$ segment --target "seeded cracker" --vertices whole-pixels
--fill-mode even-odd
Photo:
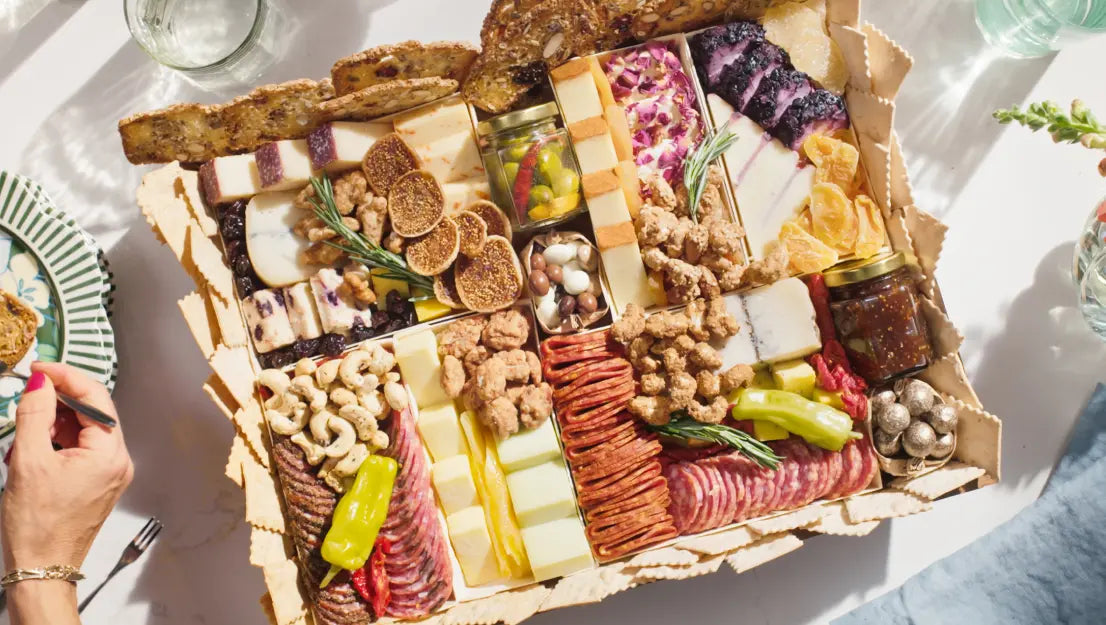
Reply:
[[[195,163],[202,162],[220,155],[231,153],[230,140],[222,114],[224,105],[177,104],[160,110],[135,114],[119,121],[118,127],[124,153],[131,164],[165,163],[176,161]]]
[[[463,81],[479,49],[468,42],[444,41],[425,43],[414,41],[375,47],[337,61],[331,69],[331,76],[337,95],[342,96],[370,86],[395,80],[435,77]]]
[[[455,279],[459,295],[463,304],[471,310],[479,312],[491,312],[510,306],[522,293],[522,272],[520,263],[509,241],[501,237],[493,236],[488,238],[482,253],[477,258],[458,257],[455,267]]]
[[[690,538],[685,540],[681,540],[675,545],[677,548],[705,555],[714,555],[729,552],[752,543],[761,537],[745,525],[742,526],[720,532]]]
[[[250,525],[283,534],[286,530],[276,484],[272,474],[249,454],[242,462],[242,469],[246,501],[246,520]]]
[[[791,533],[783,533],[767,536],[749,546],[739,549],[726,557],[726,562],[739,574],[745,572],[797,549],[802,546],[803,542]]]
[[[457,91],[459,83],[455,80],[432,77],[398,80],[374,85],[319,104],[315,110],[325,121],[346,120],[370,120],[412,108],[447,96]]]
[[[325,121],[317,110],[318,104],[334,97],[333,87],[329,78],[321,81],[301,79],[274,85],[261,86],[227,104],[223,112],[232,149],[239,152],[254,150],[262,144],[283,139],[298,139],[306,136]]]
[[[416,273],[426,276],[433,276],[445,272],[457,258],[460,247],[460,238],[459,229],[456,222],[451,217],[442,217],[440,222],[428,233],[410,240],[405,250],[405,258],[410,269]]]
[[[205,359],[209,358],[214,354],[215,346],[219,341],[218,327],[214,312],[204,297],[195,291],[178,301],[178,306],[199,348]]]
[[[298,568],[292,560],[287,559],[281,562],[271,564],[263,568],[264,578],[266,586],[272,599],[275,622],[281,625],[288,625],[304,618],[306,611],[306,605],[297,582],[298,576]]]

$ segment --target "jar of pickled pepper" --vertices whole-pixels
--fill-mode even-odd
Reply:
[[[868,259],[847,262],[824,273],[825,284],[829,288],[831,312],[839,338],[854,368],[869,384],[876,385],[926,368],[934,357],[926,321],[920,306],[920,295],[903,252],[893,252]]]
[[[556,103],[551,102],[491,118],[477,124],[481,151],[495,203],[508,212],[517,230],[526,231],[567,221],[584,209],[580,186],[579,170],[565,130],[556,126],[559,115]]]

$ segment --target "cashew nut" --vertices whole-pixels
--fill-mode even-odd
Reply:
[[[352,476],[356,474],[361,465],[369,455],[368,447],[363,443],[356,443],[346,455],[338,461],[331,471],[333,475],[344,477]]]
[[[313,414],[310,419],[309,426],[312,436],[319,444],[328,445],[331,441],[331,435],[328,426],[328,421],[336,416],[333,412],[325,409]]]
[[[366,408],[356,404],[344,405],[339,410],[338,416],[350,422],[356,427],[358,438],[362,440],[367,440],[371,437],[372,433],[378,430],[378,425],[376,420],[369,412]]]
[[[356,394],[350,389],[343,387],[338,387],[331,391],[330,396],[330,401],[339,406],[344,406],[348,404],[356,404],[358,400]]]
[[[338,475],[332,471],[328,471],[323,477],[324,482],[337,493],[340,494],[344,493],[352,483],[354,479],[353,477],[343,477]],[[327,461],[333,461],[336,459],[331,459]]]
[[[380,419],[387,409],[384,396],[380,391],[358,393],[358,399],[361,406],[368,411],[368,414],[375,419]]]
[[[311,358],[302,358],[295,365],[294,373],[296,376],[305,375],[313,375],[318,368],[316,363]]]
[[[327,394],[322,390],[316,386],[314,381],[309,375],[304,375],[293,378],[290,389],[294,393],[306,400],[309,404],[312,411],[317,412],[325,408],[327,401]]]
[[[395,367],[396,361],[394,355],[386,349],[380,343],[364,344],[361,349],[370,354],[369,369],[370,373],[379,376],[385,375]]]
[[[307,412],[305,403],[298,403],[287,415],[278,410],[270,409],[265,411],[265,416],[272,430],[276,433],[282,435],[291,436],[301,432],[307,423]]]
[[[338,370],[343,360],[331,360],[320,364],[315,372],[316,380],[320,388],[328,388],[338,376]]]
[[[390,442],[390,440],[386,432],[377,429],[367,441],[369,448],[375,451],[387,448]]]
[[[372,391],[377,389],[381,383],[380,379],[377,375],[369,373],[363,375],[363,381],[360,389],[364,391]]]
[[[313,466],[317,465],[325,459],[324,447],[309,439],[303,431],[299,431],[289,439],[302,449],[308,462]]]
[[[385,374],[384,378],[385,382],[394,382],[398,383],[400,381],[401,377],[399,373],[394,371],[390,371]]]
[[[359,388],[366,382],[360,372],[369,368],[372,354],[366,351],[358,350],[349,354],[342,359],[339,369],[339,376],[343,383],[350,388]]]
[[[288,390],[291,383],[287,375],[277,369],[265,369],[258,377],[258,383],[263,387],[271,391],[272,396],[265,401],[265,408],[270,409],[279,410],[286,414],[290,413],[291,407],[285,403],[284,398]]]
[[[327,428],[337,435],[334,441],[324,449],[324,453],[329,457],[334,458],[338,458],[346,455],[357,441],[357,437],[354,427],[350,422],[340,418],[336,418],[332,416],[327,422]]]
[[[408,395],[404,386],[396,382],[387,382],[384,386],[384,395],[389,405],[393,410],[400,411],[404,410],[408,405]]]

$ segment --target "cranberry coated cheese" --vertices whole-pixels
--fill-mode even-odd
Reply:
[[[296,337],[291,325],[286,307],[286,301],[281,291],[267,290],[260,290],[243,300],[242,307],[258,353],[266,353],[293,343]]]

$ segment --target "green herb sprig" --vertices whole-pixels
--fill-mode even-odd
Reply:
[[[335,203],[333,186],[329,178],[325,175],[309,179],[316,195],[309,200],[314,208],[315,215],[339,236],[339,241],[327,240],[327,244],[344,252],[352,259],[373,268],[380,269],[379,275],[384,278],[402,281],[417,289],[422,289],[427,295],[412,296],[411,301],[428,298],[433,291],[433,282],[431,278],[416,273],[409,268],[404,258],[367,239],[364,235],[351,229],[344,223]]]
[[[730,130],[727,125],[702,141],[685,162],[684,171],[684,183],[688,191],[688,207],[689,215],[693,222],[698,223],[698,210],[700,201],[705,190],[710,164],[726,152],[733,143],[737,141],[738,136]]]
[[[720,424],[708,424],[699,422],[679,412],[666,425],[647,425],[648,429],[659,434],[683,440],[707,441],[730,447],[764,467],[773,470],[777,469],[782,458],[776,454],[769,446],[741,430]]]
[[[1094,115],[1084,103],[1077,99],[1072,102],[1070,114],[1065,114],[1058,105],[1050,101],[1031,103],[1024,112],[1016,106],[1009,109],[999,109],[992,114],[999,123],[1006,124],[1017,122],[1035,132],[1045,127],[1055,142],[1079,143],[1090,149],[1106,149],[1106,126],[1099,122]]]

